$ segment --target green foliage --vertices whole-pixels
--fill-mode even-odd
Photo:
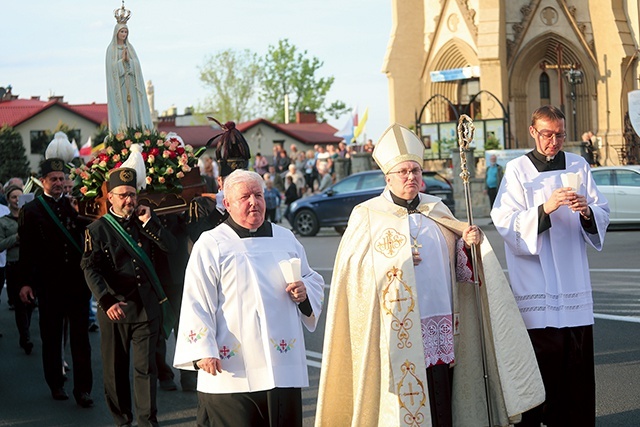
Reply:
[[[210,56],[200,68],[200,79],[211,92],[206,98],[203,105],[199,107],[199,113],[212,112],[220,122],[232,121],[241,122],[251,119],[256,113],[256,95],[262,72],[257,55],[246,49],[242,51],[235,51],[231,49],[227,49]]]
[[[484,144],[484,151],[501,149],[502,147],[499,140],[493,135],[490,135],[486,140]]]
[[[5,183],[9,178],[16,177],[27,178],[30,173],[29,162],[27,158],[21,135],[11,127],[5,125],[0,130],[0,182]]]
[[[322,119],[325,114],[335,115],[340,110],[347,110],[342,102],[335,102],[328,107],[324,107],[326,96],[334,82],[334,77],[327,77],[321,78],[316,75],[324,63],[316,57],[309,57],[307,51],[298,51],[297,47],[291,44],[287,38],[279,41],[277,45],[270,45],[267,53],[262,59],[262,65],[264,72],[261,87],[260,101],[267,110],[271,120],[277,122],[284,122],[284,103],[285,95],[289,96],[289,120],[293,120],[296,112],[305,111],[311,111],[316,112],[318,118]]]

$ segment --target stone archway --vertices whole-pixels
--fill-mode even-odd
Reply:
[[[455,38],[450,40],[442,46],[430,61],[425,64],[425,73],[423,76],[425,91],[424,100],[428,99],[434,95],[439,94],[448,99],[455,104],[460,104],[459,95],[459,80],[444,82],[432,82],[427,70],[446,70],[471,66],[479,65],[479,63],[476,52],[466,43],[460,39]],[[430,121],[446,121],[446,116],[439,117],[430,117]]]
[[[543,69],[540,64],[545,63],[557,65],[557,54],[558,46],[562,46],[562,65],[579,64],[583,75],[583,83],[575,86],[576,100],[575,126],[578,131],[577,139],[579,142],[581,133],[594,127],[596,122],[594,115],[595,108],[596,78],[597,74],[595,66],[584,52],[566,39],[555,33],[548,33],[535,38],[520,51],[514,61],[509,74],[509,90],[515,140],[515,146],[522,148],[532,146],[529,136],[528,128],[531,113],[540,105],[539,88],[539,77],[545,70],[549,76],[551,91],[550,102],[558,107],[563,105],[566,118],[566,128],[570,138],[573,139],[574,121],[572,111],[572,101],[570,97],[570,86],[564,74],[558,75],[557,69]]]

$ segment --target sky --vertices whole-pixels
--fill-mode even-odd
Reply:
[[[326,99],[329,103],[340,100],[357,109],[360,117],[368,106],[369,116],[365,130],[366,137],[376,141],[389,124],[388,87],[382,68],[391,30],[391,1],[384,0],[126,0],[125,7],[131,11],[129,40],[139,56],[145,81],[152,80],[155,90],[155,109],[160,113],[174,105],[181,115],[187,106],[196,106],[205,100],[206,90],[200,81],[198,68],[204,64],[207,57],[225,49],[250,50],[264,56],[269,46],[286,38],[301,51],[306,50],[309,57],[318,57],[325,64],[317,72],[318,77],[334,76],[335,82]],[[112,12],[121,6],[121,0],[94,0],[76,1],[24,0],[3,3],[0,41],[3,51],[0,57],[0,87],[11,85],[13,94],[25,98],[40,96],[44,101],[51,95],[64,96],[65,101],[72,104],[106,103],[105,55],[116,22]],[[342,129],[348,117],[328,120],[338,130]]]

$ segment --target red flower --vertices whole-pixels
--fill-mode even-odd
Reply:
[[[169,151],[169,158],[173,159],[177,157],[177,152],[175,151]]]
[[[90,168],[94,163],[95,159],[96,158],[92,159],[86,164],[86,167]]]
[[[123,162],[117,162],[114,167],[116,169],[121,167]]]
[[[158,157],[160,153],[160,152],[159,148],[155,147],[150,150],[149,154],[153,155],[154,157]]]
[[[176,149],[176,152],[179,154],[177,155],[182,155],[185,151],[184,147],[180,146],[179,145]]]
[[[100,162],[105,161],[103,162],[108,162],[110,158],[108,154],[104,153],[103,153],[99,155],[98,158]]]
[[[148,157],[148,153],[145,151],[144,150],[141,154],[144,161],[146,162]]]

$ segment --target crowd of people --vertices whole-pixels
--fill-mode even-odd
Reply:
[[[28,356],[34,349],[29,326],[37,303],[45,381],[54,400],[68,400],[64,375],[66,330],[73,368],[73,396],[80,407],[93,407],[90,332],[92,295],[97,305],[105,401],[116,425],[158,426],[157,387],[175,391],[172,366],[179,370],[182,389],[198,391],[197,426],[302,426],[302,388],[309,386],[303,328],[313,333],[324,310],[327,316],[315,425],[452,425],[595,426],[595,387],[593,341],[593,302],[585,247],[602,249],[609,218],[608,204],[593,181],[587,160],[561,149],[566,136],[564,114],[556,107],[545,106],[534,111],[529,130],[536,147],[502,167],[496,167],[487,183],[492,203],[491,218],[504,241],[509,280],[480,229],[457,220],[439,198],[419,192],[424,146],[411,130],[396,124],[387,129],[371,153],[388,183],[382,194],[355,207],[335,258],[329,303],[324,309],[324,280],[308,263],[305,250],[290,230],[278,225],[280,206],[331,185],[333,164],[345,147],[322,147],[304,152],[276,147],[271,158],[249,155],[248,144],[233,125],[223,130],[214,159],[204,157],[201,172],[210,177],[212,192],[193,199],[185,213],[159,215],[137,201],[141,182],[135,168],[123,167],[111,171],[108,178],[109,212],[93,222],[81,218],[65,190],[64,162],[53,157],[42,164],[42,191],[24,204],[22,182],[12,179],[3,188],[5,208],[0,219],[0,250],[6,251],[2,266],[15,315],[20,346]],[[175,355],[166,354],[166,339],[175,334]],[[28,267],[34,258],[40,260],[38,269]]]

